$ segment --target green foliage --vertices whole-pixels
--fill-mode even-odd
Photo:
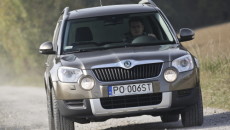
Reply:
[[[17,83],[17,78],[19,82],[21,78],[28,79],[28,81],[43,74],[44,66],[40,64],[45,64],[45,57],[38,54],[38,49],[40,44],[45,41],[51,41],[56,22],[62,10],[66,6],[74,7],[80,8],[81,2],[74,2],[58,0],[50,0],[46,1],[38,0],[33,1],[29,0],[2,0],[0,4],[0,14],[1,18],[0,23],[0,37],[1,35],[0,43],[0,47],[1,61],[0,66],[2,69],[0,79],[1,83],[7,82],[5,83],[13,82]],[[26,77],[31,77],[31,79],[25,78]],[[35,78],[37,79],[41,81],[41,79]]]

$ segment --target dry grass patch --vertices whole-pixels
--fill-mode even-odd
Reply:
[[[230,95],[229,97],[230,89],[230,23],[226,23],[228,24],[223,24],[215,26],[200,29],[195,31],[196,34],[195,39],[189,42],[183,43],[183,45],[187,47],[190,52],[198,58],[200,62],[201,72],[201,84],[203,93],[204,103],[205,106],[216,107],[224,109],[229,109],[230,111]]]

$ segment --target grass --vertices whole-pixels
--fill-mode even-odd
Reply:
[[[230,110],[230,98],[229,94],[230,90],[230,23],[229,23],[214,26],[200,29],[195,31],[196,34],[195,39],[189,42],[183,43],[183,45],[187,47],[190,52],[198,58],[200,63],[201,79],[201,85],[202,89],[204,106],[213,107]]]

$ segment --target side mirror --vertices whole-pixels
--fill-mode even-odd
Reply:
[[[179,31],[180,36],[179,40],[180,42],[189,41],[193,39],[194,39],[195,34],[194,31],[190,30],[192,29],[187,28],[184,28],[180,29],[180,33]]]
[[[52,42],[45,42],[41,44],[39,50],[40,53],[43,54],[57,54],[55,53],[57,52],[53,51],[53,47]]]

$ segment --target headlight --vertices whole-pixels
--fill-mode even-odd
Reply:
[[[182,72],[192,70],[194,67],[194,65],[191,55],[186,55],[184,56],[183,56],[174,60],[172,63],[172,67],[173,66],[178,69],[179,72]]]
[[[177,72],[173,69],[169,69],[164,72],[164,77],[167,82],[174,82],[177,78]]]
[[[68,67],[60,67],[58,70],[58,76],[60,81],[63,82],[77,82],[82,74],[82,71],[80,69]]]
[[[95,83],[94,82],[93,78],[89,76],[85,77],[83,77],[80,82],[81,87],[86,90],[90,90],[93,89]]]

